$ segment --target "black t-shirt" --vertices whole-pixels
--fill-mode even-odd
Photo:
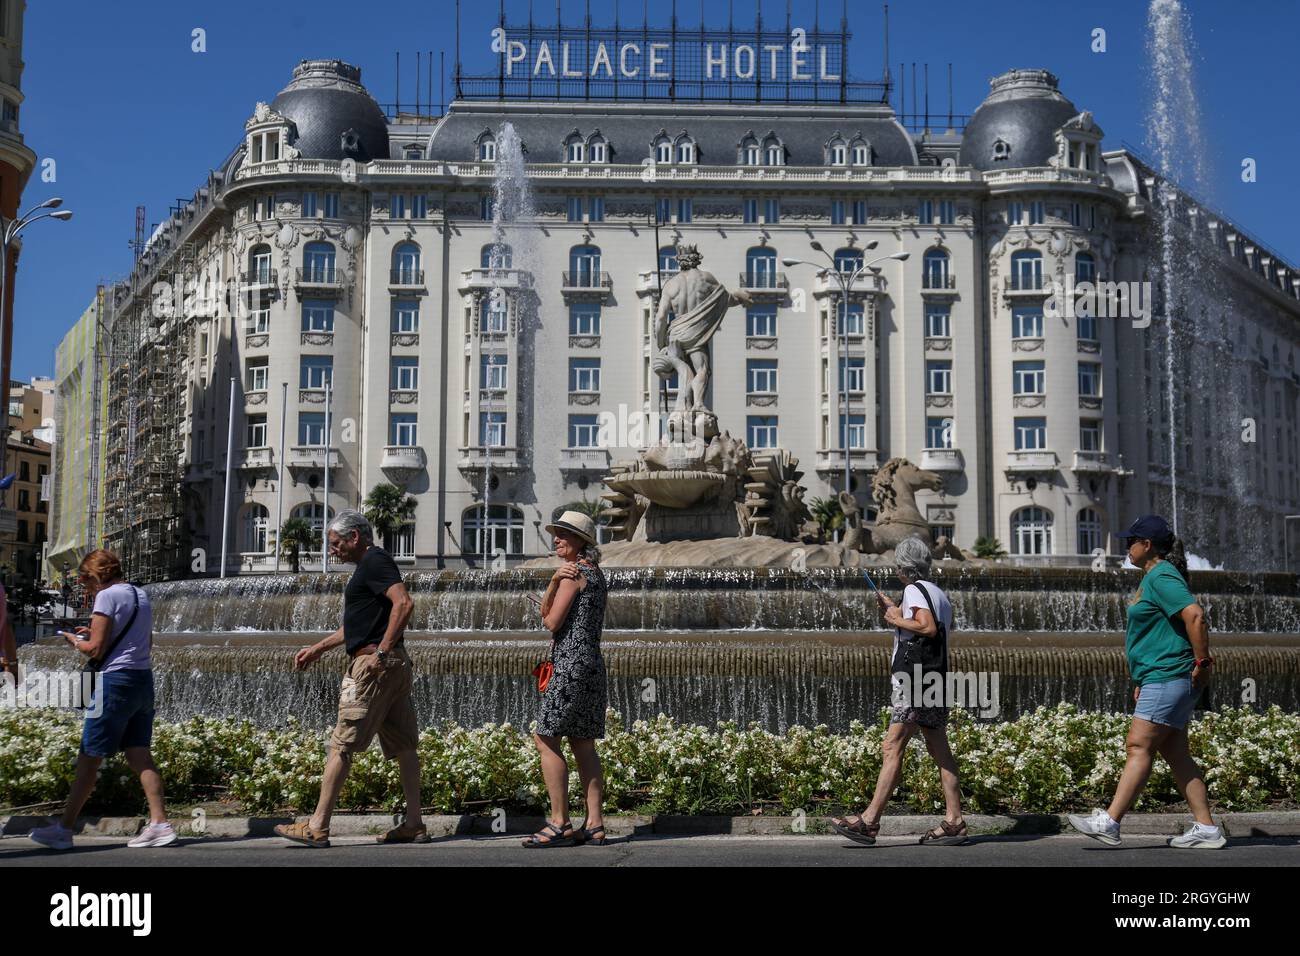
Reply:
[[[362,556],[344,590],[344,633],[346,650],[350,656],[364,646],[380,643],[388,626],[392,603],[385,594],[393,585],[402,582],[400,570],[390,555],[378,546],[371,546]]]

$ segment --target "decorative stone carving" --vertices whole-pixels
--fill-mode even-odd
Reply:
[[[941,408],[951,407],[953,403],[953,397],[950,395],[926,395],[926,407]]]
[[[952,339],[948,337],[934,337],[925,339],[925,349],[932,351],[949,351],[952,347]]]
[[[1013,398],[1013,407],[1035,408],[1044,406],[1045,398],[1043,395],[1015,395]]]
[[[245,347],[251,349],[266,347],[269,343],[269,335],[265,333],[246,335],[245,343]]]
[[[752,394],[746,396],[746,404],[749,406],[761,406],[765,407],[777,404],[777,396],[773,394],[771,395],[758,395]]]
[[[569,393],[568,399],[570,405],[593,405],[599,402],[599,393]]]
[[[773,337],[746,337],[746,347],[754,349],[765,350],[775,349],[777,346],[777,339]]]
[[[307,404],[324,404],[325,398],[325,394],[323,389],[301,389],[299,393],[299,402]]]
[[[419,333],[399,332],[391,334],[391,345],[399,347],[409,347],[418,346],[419,342]]]
[[[264,391],[246,392],[245,399],[246,406],[257,406],[265,404],[267,400],[267,393]]]
[[[1079,399],[1079,407],[1083,409],[1096,410],[1102,408],[1102,399],[1098,397],[1081,396]]]
[[[1029,352],[1042,350],[1044,346],[1044,340],[1041,338],[1021,338],[1012,340],[1012,351]]]
[[[600,336],[596,335],[592,336],[571,336],[569,338],[569,346],[575,348],[597,348],[600,344]]]
[[[390,404],[408,405],[417,403],[418,398],[418,392],[409,390],[390,390]]]
[[[334,335],[332,332],[304,332],[300,334],[300,342],[303,345],[320,346],[328,346],[333,344]]]
[[[1080,339],[1078,342],[1078,349],[1083,352],[1096,353],[1100,352],[1100,342],[1094,340]]]

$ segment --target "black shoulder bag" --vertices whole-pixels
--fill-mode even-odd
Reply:
[[[109,646],[102,654],[97,657],[89,659],[83,667],[83,673],[96,673],[107,661],[134,624],[139,611],[139,602],[138,591],[135,585],[130,585],[135,603],[134,609],[126,624],[118,634],[114,637]]]
[[[920,581],[914,585],[922,594],[923,598],[935,621],[937,632],[932,638],[914,634],[901,640],[891,667],[893,673],[903,672],[912,675],[917,664],[921,666],[922,674],[937,673],[946,675],[948,666],[946,626],[937,614],[928,591]]]

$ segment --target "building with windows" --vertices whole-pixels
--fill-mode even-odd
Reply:
[[[1183,194],[1164,204],[1157,175],[1133,151],[1103,149],[1103,129],[1042,70],[1013,70],[995,78],[973,116],[943,133],[906,127],[885,99],[875,102],[666,102],[661,99],[457,98],[442,117],[386,116],[347,63],[305,60],[286,89],[252,113],[235,148],[183,212],[164,225],[110,305],[140,339],[162,335],[177,398],[165,411],[175,422],[174,573],[214,573],[219,566],[227,469],[232,479],[226,546],[230,573],[270,570],[279,524],[294,515],[320,529],[328,513],[357,505],[378,482],[397,483],[417,499],[414,521],[389,543],[403,562],[424,568],[477,565],[498,548],[510,559],[546,552],[544,526],[558,506],[599,497],[606,468],[658,437],[656,414],[677,392],[651,371],[658,283],[676,268],[675,242],[698,243],[707,270],[755,301],[729,314],[713,341],[709,403],[723,427],[753,447],[785,447],[800,459],[811,498],[840,490],[848,456],[855,494],[868,506],[871,473],[897,455],[944,476],[944,489],[917,495],[933,527],[965,548],[988,535],[1025,561],[1075,563],[1118,548],[1112,532],[1148,510],[1172,513],[1192,549],[1220,562],[1281,565],[1284,516],[1300,510],[1296,463],[1300,272],[1228,220]],[[1173,304],[1153,268],[1162,241],[1199,264]],[[110,463],[141,426],[112,404],[136,368],[109,379]],[[140,319],[160,278],[195,291],[162,318]],[[1110,283],[1093,303],[1149,312],[1118,318],[1087,313],[1078,283]],[[528,184],[525,222],[498,215],[520,182]],[[124,535],[130,514],[110,505],[106,533]],[[205,307],[233,288],[231,313]],[[1242,441],[1242,419],[1253,419],[1259,440]]]
[[[44,577],[43,560],[49,535],[50,507],[51,427],[57,410],[51,379],[34,378],[30,384],[16,381],[10,383],[9,395],[6,472],[14,476],[11,485],[0,493],[0,501],[5,509],[13,513],[13,528],[0,531],[0,566],[11,584],[33,584]]]

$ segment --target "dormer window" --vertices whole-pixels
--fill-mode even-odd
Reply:
[[[677,139],[676,146],[677,162],[683,164],[692,164],[696,162],[696,144],[688,137],[684,136]]]
[[[606,140],[598,134],[592,136],[592,138],[588,140],[587,149],[589,161],[593,163],[604,163],[608,162],[609,150],[608,144]]]
[[[843,166],[847,164],[848,150],[846,144],[839,140],[835,140],[829,145],[827,159],[828,164],[834,166]]]
[[[851,146],[851,158],[853,166],[865,166],[870,165],[870,148],[865,142],[857,141]]]
[[[409,161],[416,161],[423,158],[423,148],[418,145],[410,144],[404,147],[404,158]]]
[[[738,158],[738,162],[744,165],[756,166],[761,164],[761,151],[758,141],[752,136],[747,136],[741,141]]]
[[[281,138],[279,130],[271,130],[255,134],[251,137],[252,143],[252,163],[258,163],[275,161],[280,158],[280,142]]]
[[[566,161],[572,163],[581,163],[584,159],[584,145],[580,140],[569,143],[566,148]]]
[[[671,164],[673,159],[673,143],[665,135],[656,140],[654,147],[655,162],[658,164]]]
[[[495,162],[497,157],[497,145],[494,138],[490,132],[485,130],[479,137],[477,143],[477,154],[479,161],[490,162]]]
[[[994,141],[992,152],[992,159],[998,162],[1007,161],[1010,157],[1011,148],[1009,143],[999,138]]]
[[[765,165],[776,166],[784,165],[785,153],[785,149],[781,142],[773,136],[769,136],[764,143]]]

